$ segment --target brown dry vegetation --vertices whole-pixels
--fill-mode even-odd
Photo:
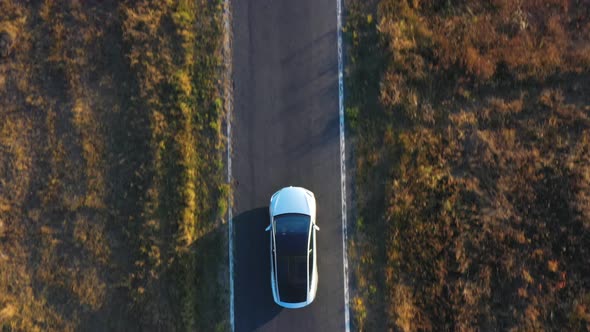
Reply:
[[[229,190],[223,182],[221,121],[223,112],[220,96],[222,7],[220,1],[94,1],[42,2],[0,1],[0,326],[3,331],[57,331],[224,330],[228,325],[224,314],[227,300],[224,280],[225,238],[221,223]]]
[[[358,330],[457,330],[582,331],[590,329],[590,2],[583,0],[406,1],[398,0],[364,1],[348,0],[347,34],[349,46],[347,118],[354,142],[357,210],[351,245],[354,323]]]

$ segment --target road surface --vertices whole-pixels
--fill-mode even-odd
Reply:
[[[341,199],[338,94],[337,19],[337,0],[233,0],[233,39],[234,105],[232,136],[232,170],[235,190],[233,210],[234,240],[234,306],[236,331],[345,331]],[[310,306],[300,309],[283,309],[274,304],[270,287],[269,236],[264,230],[269,223],[268,206],[270,197],[276,190],[289,185],[305,187],[315,193],[318,206],[317,221],[321,229],[317,237],[319,282],[317,297]]]

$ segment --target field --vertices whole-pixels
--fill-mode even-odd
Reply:
[[[222,221],[226,212],[229,189],[224,181],[222,120],[225,113],[222,100],[222,2],[213,0],[141,1],[0,1],[0,330],[5,331],[135,331],[224,330],[228,328],[226,276],[225,227]]]
[[[590,2],[582,0],[405,1],[399,0],[364,1],[352,0],[347,1],[346,41],[348,49],[346,78],[347,124],[353,147],[355,216],[351,226],[352,303],[354,328],[362,331],[498,330],[531,331],[557,330],[580,331],[590,330]]]

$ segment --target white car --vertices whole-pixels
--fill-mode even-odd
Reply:
[[[287,187],[278,191],[271,197],[269,209],[270,215],[270,224],[266,229],[270,234],[271,285],[274,301],[280,306],[287,308],[300,308],[312,303],[315,298],[318,284],[316,234],[319,228],[316,224],[316,203],[314,194],[309,190],[298,187]]]

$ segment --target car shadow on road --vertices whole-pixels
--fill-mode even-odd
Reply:
[[[267,206],[243,212],[233,218],[235,242],[234,252],[235,268],[234,278],[235,300],[235,322],[237,331],[250,331],[255,330],[263,325],[279,314],[282,308],[274,303],[272,295],[270,277],[269,234],[265,231],[270,219]]]

